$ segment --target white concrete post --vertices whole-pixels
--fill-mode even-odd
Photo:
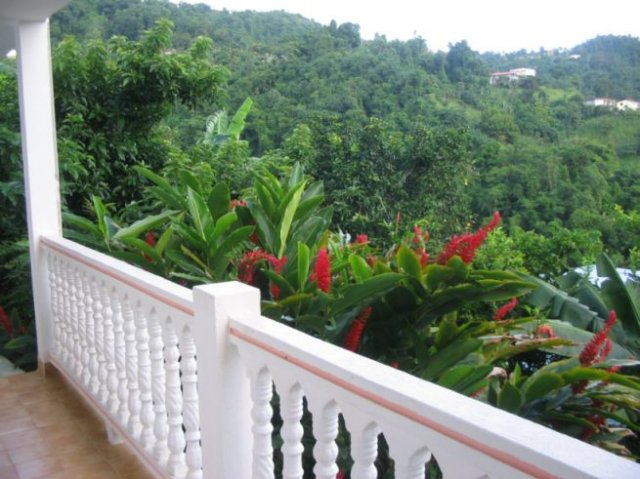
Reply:
[[[46,260],[39,247],[39,239],[42,234],[58,236],[62,235],[60,205],[60,197],[57,162],[57,149],[49,29],[48,19],[43,21],[24,21],[17,24],[16,34],[22,150],[32,279],[37,334],[38,358],[40,363],[48,361],[51,338],[51,321],[48,297]]]
[[[231,345],[229,334],[229,315],[248,317],[260,315],[260,294],[258,289],[236,282],[228,282],[195,287],[193,291],[195,311],[195,321],[194,334],[197,351],[199,408],[204,479],[225,478],[251,478],[252,445],[250,385],[246,369],[235,347]]]

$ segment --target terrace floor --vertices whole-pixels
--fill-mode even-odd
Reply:
[[[149,479],[153,478],[124,444],[113,445],[109,443],[104,425],[83,400],[52,367],[48,367],[46,377],[39,372],[27,373],[0,378],[0,479]]]

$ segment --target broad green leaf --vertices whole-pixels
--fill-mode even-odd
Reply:
[[[4,345],[4,349],[9,350],[16,350],[31,346],[35,342],[33,337],[28,335],[20,336],[16,338],[11,339]]]
[[[189,211],[190,214],[198,235],[206,242],[209,235],[212,231],[213,225],[213,219],[207,206],[201,196],[197,192],[190,188],[187,188],[187,199]]]
[[[307,199],[303,199],[300,203],[294,217],[296,221],[304,218],[313,212],[324,200],[324,196],[317,196]]]
[[[210,246],[212,252],[215,248],[216,242],[224,233],[228,231],[231,226],[237,221],[237,214],[234,212],[228,212],[219,218],[215,224],[213,232],[208,239],[208,243]]]
[[[228,186],[224,183],[219,183],[214,186],[208,198],[208,206],[210,211],[213,216],[214,220],[218,221],[218,219],[229,211],[230,201],[230,194]]]
[[[253,204],[250,208],[252,215],[256,222],[257,226],[257,231],[261,242],[267,250],[267,251],[274,252],[276,247],[276,231],[275,227],[271,221],[259,207]]]
[[[94,195],[92,198],[95,214],[96,214],[97,224],[103,238],[107,240],[110,239],[109,232],[106,222],[106,208],[100,197]]]
[[[276,203],[275,199],[269,189],[259,181],[257,181],[254,186],[254,189],[259,205],[269,218],[273,218],[276,214]]]
[[[84,231],[97,237],[98,238],[102,237],[99,227],[89,220],[83,217],[67,212],[62,213],[62,217],[65,223],[78,229],[84,230]]]
[[[137,221],[129,226],[121,229],[116,232],[112,239],[124,239],[135,238],[148,231],[152,230],[165,223],[170,216],[176,214],[176,211],[165,211],[165,212],[155,215],[147,217]]]
[[[530,377],[524,384],[522,390],[526,403],[539,399],[540,399],[549,393],[564,386],[564,381],[560,375],[552,373],[543,373]]]
[[[248,225],[235,229],[219,244],[215,250],[215,255],[213,259],[213,266],[217,275],[222,274],[220,263],[221,259],[226,257],[234,248],[238,246],[250,236],[254,229],[254,226]]]
[[[413,251],[403,244],[398,250],[396,257],[399,267],[407,274],[421,281],[422,271],[421,273],[422,268],[418,259]]]
[[[202,195],[200,184],[194,175],[189,171],[182,168],[178,173],[181,183],[185,185],[189,188],[196,192],[200,195]]]
[[[494,367],[491,365],[484,365],[480,366],[474,365],[461,365],[450,369],[443,374],[439,379],[437,383],[442,386],[465,395],[473,393],[486,384],[488,375]]]
[[[303,181],[304,177],[303,169],[300,163],[296,162],[293,167],[291,172],[287,183],[287,187],[289,190],[293,188],[301,182]]]
[[[404,275],[396,273],[384,273],[370,278],[363,282],[358,284],[347,285],[341,291],[342,297],[334,302],[331,309],[333,314],[337,314],[347,309],[357,306],[361,306],[365,303],[369,304],[379,296],[386,293],[393,288],[403,279]]]
[[[165,249],[169,243],[173,235],[174,229],[173,225],[169,225],[169,226],[162,234],[158,239],[155,248],[158,254],[162,255]]]
[[[290,296],[294,294],[295,290],[291,284],[282,276],[268,269],[264,269],[263,272],[270,280],[280,288],[280,297],[285,298]]]
[[[167,204],[172,208],[186,208],[186,203],[183,198],[179,195],[169,183],[168,181],[144,167],[137,165],[132,168],[140,174],[152,182],[157,185],[157,189],[152,189],[156,194],[161,191],[160,195],[167,200]]]
[[[176,232],[183,240],[187,241],[192,248],[203,251],[205,250],[207,246],[204,240],[198,236],[198,233],[192,228],[188,226],[183,223],[174,223],[174,228]]]
[[[281,221],[279,225],[279,242],[278,257],[281,258],[284,252],[291,227],[296,210],[300,202],[305,183],[303,181],[293,189],[289,198],[289,194],[286,196],[279,208],[280,212],[280,207],[284,206],[284,208]]]
[[[509,382],[505,382],[498,396],[497,406],[501,409],[512,413],[516,413],[521,408],[524,403],[524,399],[520,390]]]
[[[253,105],[253,100],[248,96],[237,110],[228,126],[227,131],[228,135],[232,137],[236,140],[239,140],[241,134],[244,129],[245,125],[245,120],[249,113]]]
[[[366,260],[360,256],[355,254],[350,254],[348,260],[354,277],[357,283],[361,283],[365,281],[371,277],[373,273]]]
[[[308,278],[310,266],[310,250],[308,246],[303,243],[298,242],[297,253],[297,270],[298,288],[302,290],[304,287]]]
[[[640,290],[634,282],[630,281],[626,284],[619,275],[615,266],[610,259],[605,253],[601,253],[596,262],[597,266],[598,275],[602,277],[606,276],[607,278],[601,286],[601,291],[611,308],[617,312],[618,320],[623,324],[626,335],[631,335],[635,338],[640,337]]]
[[[451,342],[445,347],[430,357],[426,368],[422,371],[421,376],[425,379],[430,380],[434,380],[448,369],[456,365],[466,358],[471,353],[479,349],[483,343],[480,339],[474,338],[461,338]]]

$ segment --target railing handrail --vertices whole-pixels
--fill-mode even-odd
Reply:
[[[42,244],[90,268],[100,272],[172,308],[177,309],[190,316],[194,315],[192,290],[137,267],[62,237],[52,236],[41,236],[40,240]]]
[[[637,477],[640,467],[633,462],[530,421],[336,346],[264,317],[239,317],[231,317],[230,334],[238,340],[246,342],[357,396],[438,432],[477,451],[534,477],[577,477],[612,478]]]

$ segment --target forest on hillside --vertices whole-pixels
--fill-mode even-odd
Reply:
[[[640,332],[640,111],[588,105],[595,98],[640,100],[640,38],[601,36],[561,50],[479,54],[464,40],[436,53],[421,37],[407,41],[363,40],[354,23],[323,25],[293,14],[216,11],[205,5],[175,4],[165,0],[75,0],[51,18],[52,58],[65,236],[188,286],[214,281],[239,280],[261,288],[264,315],[382,362],[627,456],[640,455],[638,394]],[[23,364],[34,364],[34,328],[30,297],[15,60],[0,59],[0,269],[0,352]],[[537,74],[491,84],[491,73],[533,68]],[[574,269],[595,264],[608,283],[601,287],[591,283]],[[636,271],[633,282],[619,278],[616,266]],[[505,368],[504,378],[489,377],[494,367]],[[594,406],[585,417],[584,404]]]
[[[561,263],[552,272],[591,262],[599,249],[609,252],[620,265],[637,265],[640,230],[640,115],[584,106],[584,101],[595,97],[640,98],[640,42],[639,38],[602,36],[563,51],[478,54],[464,41],[451,46],[448,52],[432,52],[421,37],[406,41],[388,41],[382,36],[364,42],[355,23],[323,26],[302,17],[282,12],[267,13],[216,11],[204,5],[173,4],[162,0],[76,0],[52,18],[52,35],[55,43],[72,34],[78,42],[121,35],[134,41],[160,18],[169,18],[174,24],[172,48],[179,51],[200,35],[212,39],[213,62],[228,69],[225,96],[215,105],[200,104],[195,110],[177,106],[156,125],[171,131],[175,149],[209,156],[199,144],[207,118],[221,108],[234,113],[248,96],[254,101],[240,140],[229,159],[241,164],[248,159],[278,154],[305,163],[311,175],[324,181],[340,227],[349,232],[364,230],[384,240],[391,237],[398,212],[407,225],[421,220],[433,234],[445,236],[498,210],[504,215],[508,232],[522,243],[541,235],[539,241],[555,243],[546,248],[561,249],[572,243],[573,254],[557,253]],[[489,73],[519,67],[535,68],[538,75],[507,86],[490,86]],[[526,263],[535,272],[552,264],[538,265],[532,257]]]

